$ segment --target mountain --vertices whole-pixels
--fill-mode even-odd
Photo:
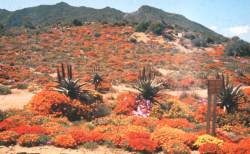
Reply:
[[[216,40],[221,39],[225,39],[223,36],[213,31],[198,23],[191,21],[185,17],[181,15],[170,13],[164,12],[163,10],[148,6],[144,5],[146,6],[142,6],[138,11],[129,14],[125,17],[127,21],[131,22],[135,22],[135,21],[139,23],[144,21],[145,22],[162,22],[169,25],[175,25],[179,29],[186,31],[196,32],[206,37],[207,38],[208,37],[212,38]]]
[[[10,27],[23,26],[28,24],[34,26],[38,26],[52,25],[58,23],[63,23],[67,24],[71,23],[75,18],[83,22],[90,22],[95,21],[99,22],[116,23],[124,23],[124,22],[132,24],[135,23],[139,23],[143,21],[156,22],[161,22],[170,25],[174,25],[178,28],[184,31],[188,31],[198,33],[203,36],[212,38],[216,40],[224,40],[224,37],[205,27],[184,17],[184,16],[176,14],[164,12],[164,11],[153,7],[147,6],[143,6],[135,12],[131,13],[125,13],[121,11],[108,7],[101,9],[97,9],[86,7],[76,7],[68,5],[67,3],[62,2],[54,5],[42,5],[35,7],[27,8],[11,12],[6,10],[0,10],[0,24]]]
[[[0,16],[4,17],[0,19],[0,23],[9,27],[18,26],[22,26],[28,23],[31,23],[36,26],[37,25],[50,25],[61,22],[62,23],[71,23],[73,19],[78,19],[85,22],[88,21],[100,21],[104,20],[108,22],[117,22],[114,20],[120,20],[125,15],[121,11],[110,8],[99,9],[95,9],[86,7],[74,7],[67,4],[67,3],[62,2],[55,5],[42,5],[35,7],[27,8],[20,10],[16,10],[18,11],[4,13],[0,12]]]

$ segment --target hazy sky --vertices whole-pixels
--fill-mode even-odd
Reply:
[[[250,0],[0,0],[0,8],[3,9],[11,10],[11,11],[28,7],[35,6],[43,4],[55,4],[62,1],[74,6],[86,6],[96,8],[102,8],[108,6],[121,10],[125,12],[132,12],[138,9],[142,5],[148,5],[156,7],[164,10],[167,12],[169,12],[181,14],[192,20],[202,24],[212,29],[217,32],[222,34],[226,36],[234,36],[236,35],[250,42]]]

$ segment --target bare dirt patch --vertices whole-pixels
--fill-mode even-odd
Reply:
[[[24,90],[12,89],[12,94],[6,95],[0,95],[0,108],[1,110],[16,109],[23,109],[24,107],[29,101],[34,94],[28,91],[29,90]]]
[[[96,149],[92,150],[84,149],[86,148],[73,149],[69,149],[59,148],[52,146],[41,146],[29,148],[25,147],[23,147],[16,145],[18,146],[8,147],[0,147],[0,153],[3,154],[15,154],[19,153],[38,154],[75,154],[114,154],[132,154],[129,152],[127,152],[121,149],[114,149],[108,148],[104,146],[100,146]]]

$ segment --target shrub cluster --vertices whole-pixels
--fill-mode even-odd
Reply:
[[[225,50],[225,54],[229,56],[250,56],[250,44],[238,38],[234,38],[226,45]]]

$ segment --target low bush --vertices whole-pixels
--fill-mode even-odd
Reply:
[[[235,38],[233,39],[226,45],[225,50],[225,54],[229,56],[250,56],[250,44],[238,38]]]
[[[147,31],[149,26],[150,26],[150,23],[148,22],[143,22],[139,23],[137,26],[136,24],[135,31],[138,32],[146,32]]]
[[[98,144],[95,142],[87,142],[83,144],[83,147],[87,149],[93,150],[97,148],[98,148]]]
[[[206,135],[203,135],[199,136],[194,144],[194,146],[199,148],[201,145],[209,143],[215,144],[221,146],[223,144],[223,140],[221,140],[215,137],[205,134]]]
[[[76,141],[74,139],[71,135],[59,135],[55,137],[53,141],[53,144],[59,147],[66,148],[75,148],[77,145]]]
[[[206,143],[208,144],[204,144],[200,146],[199,150],[200,154],[223,154],[223,152],[221,148],[216,144],[212,143]]]
[[[17,84],[16,88],[19,89],[27,89],[28,88],[28,84],[20,83],[21,84]]]
[[[0,85],[0,95],[4,95],[11,94],[11,89],[8,87]]]
[[[76,26],[82,26],[83,25],[81,21],[77,19],[74,19],[72,22],[73,25]]]
[[[47,143],[49,139],[48,136],[43,135],[31,134],[25,134],[21,136],[17,141],[19,145],[27,147],[32,147],[34,146],[43,145]]]
[[[149,28],[150,31],[157,35],[161,35],[162,33],[166,27],[163,23],[152,23]]]
[[[17,138],[19,137],[17,133],[13,131],[2,131],[4,132],[0,132],[0,145],[3,145],[8,146],[16,143]]]
[[[192,42],[193,46],[198,47],[207,47],[207,44],[205,40],[201,38],[196,38],[192,40]]]

